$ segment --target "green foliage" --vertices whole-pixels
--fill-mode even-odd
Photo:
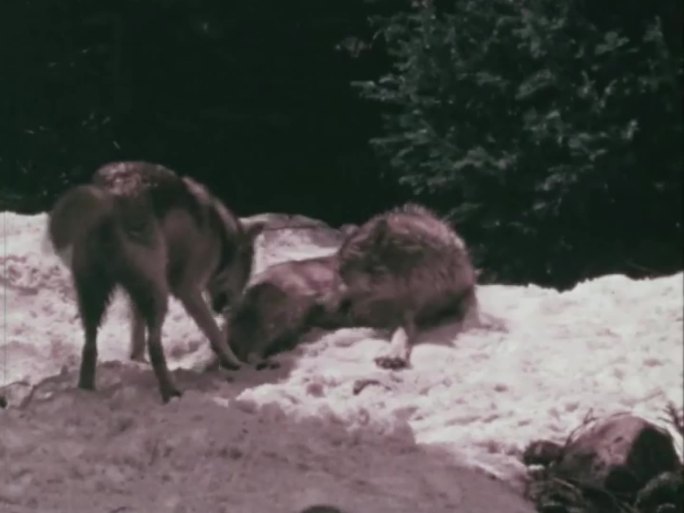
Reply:
[[[457,0],[440,9],[431,2],[416,4],[407,10],[373,20],[393,62],[392,70],[375,80],[355,83],[362,96],[386,105],[385,133],[371,141],[400,181],[421,199],[440,208],[453,219],[474,248],[475,257],[489,279],[522,282],[529,280],[564,286],[587,276],[616,271],[631,273],[645,266],[668,272],[681,267],[681,103],[679,96],[681,65],[668,51],[657,15],[645,16],[642,27],[628,32],[618,26],[602,27],[580,9],[581,3],[556,0]]]

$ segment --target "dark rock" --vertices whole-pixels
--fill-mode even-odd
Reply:
[[[629,414],[619,414],[595,421],[586,426],[564,447],[562,455],[554,466],[554,474],[583,486],[594,487],[607,490],[632,502],[640,490],[655,477],[664,472],[673,472],[681,467],[672,438],[667,431],[639,417]]]

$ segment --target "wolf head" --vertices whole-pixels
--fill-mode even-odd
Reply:
[[[287,339],[293,328],[297,327],[298,320],[296,298],[291,297],[280,287],[276,284],[267,282],[261,282],[249,286],[241,300],[231,312],[231,317],[229,322],[230,330],[230,347],[242,361],[250,361],[251,357],[263,358],[268,356],[269,352],[277,349],[278,345]]]
[[[328,294],[336,279],[336,258],[334,254],[320,257],[282,262],[268,267],[252,279],[238,304],[231,310],[230,327],[230,345],[236,355],[244,361],[249,361],[250,354],[260,358],[265,358],[295,346],[301,334],[312,326],[319,326],[325,323],[336,326],[339,324],[337,311],[332,311],[334,298],[330,298],[331,312],[327,307]]]
[[[207,291],[209,295],[212,308],[216,313],[221,313],[238,300],[246,286],[252,273],[255,249],[255,241],[259,234],[264,230],[265,222],[258,222],[250,223],[237,221],[237,228],[233,234],[232,245],[233,250],[232,257],[229,262],[221,266],[217,272],[211,277],[207,285]]]

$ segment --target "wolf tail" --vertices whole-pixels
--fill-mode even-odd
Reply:
[[[45,239],[43,243],[43,249],[50,247],[66,265],[70,267],[73,242],[80,236],[86,233],[100,219],[111,212],[113,205],[112,197],[107,191],[92,185],[81,185],[68,190],[64,195],[60,197],[49,214]]]

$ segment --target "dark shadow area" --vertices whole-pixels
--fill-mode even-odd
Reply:
[[[7,108],[0,122],[0,167],[3,177],[0,200],[12,210],[28,213],[46,209],[67,184],[87,180],[97,167],[109,161],[139,159],[157,162],[203,181],[242,216],[267,211],[302,213],[335,224],[359,221],[395,203],[402,196],[397,185],[378,176],[379,166],[367,142],[380,131],[379,106],[360,99],[349,83],[371,78],[387,59],[377,48],[354,57],[343,49],[348,35],[367,34],[367,7],[362,0],[333,0],[324,3],[308,0],[284,3],[274,0],[237,3],[212,0],[118,1],[40,0],[36,2],[11,1],[2,5],[0,104]]]
[[[0,5],[0,211],[34,213],[46,210],[69,185],[88,181],[95,169],[109,161],[139,159],[157,162],[202,181],[242,217],[261,212],[301,213],[337,225],[358,222],[409,199],[424,203],[452,221],[469,246],[484,283],[517,284],[533,283],[567,289],[582,280],[616,272],[638,279],[669,275],[682,270],[682,107],[681,1],[633,2],[621,9],[598,8],[583,0],[561,3],[535,3],[526,14],[506,0],[478,9],[475,3],[374,0],[254,0],[246,3],[215,0],[7,0]]]

